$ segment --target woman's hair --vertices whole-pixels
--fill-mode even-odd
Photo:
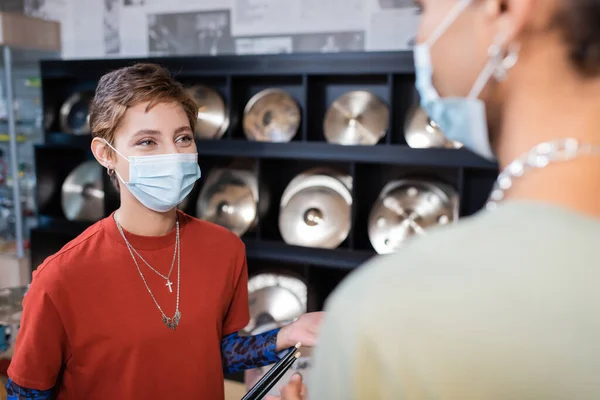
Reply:
[[[92,136],[104,139],[112,144],[114,140],[114,135],[122,120],[128,108],[140,103],[148,102],[147,111],[158,103],[173,102],[181,104],[188,118],[192,131],[195,127],[197,116],[197,106],[182,85],[173,78],[167,69],[155,64],[141,63],[135,65],[118,69],[103,75],[99,81],[90,108],[90,125]],[[113,173],[110,178],[118,189],[118,183]]]
[[[581,74],[586,77],[595,77],[600,76],[600,0],[560,0],[559,11],[556,16],[555,21],[561,30],[566,41],[570,60]]]

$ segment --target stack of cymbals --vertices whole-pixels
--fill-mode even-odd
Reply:
[[[267,89],[258,93],[251,98],[245,107],[243,121],[243,130],[247,138],[252,141],[273,142],[289,142],[297,134],[301,120],[301,111],[296,101],[290,94],[283,90],[279,89]]]
[[[329,108],[326,114],[323,127],[326,140],[331,143],[346,145],[375,145],[385,136],[389,126],[389,108],[382,100],[370,92],[362,90],[348,92],[336,99]]]
[[[284,241],[289,244],[307,247],[326,248],[337,248],[348,236],[351,224],[352,191],[352,181],[351,177],[329,170],[309,170],[297,176],[289,183],[282,196],[280,203],[279,228]]]
[[[448,140],[437,124],[429,118],[425,111],[419,107],[415,107],[409,111],[405,126],[405,139],[408,145],[412,148],[459,148],[463,146],[460,143]]]
[[[76,167],[67,177],[62,186],[62,209],[67,219],[73,221],[79,221],[94,222],[104,217],[104,191],[102,179],[102,168],[100,164],[94,160],[90,160],[83,163]]]
[[[382,190],[378,199],[372,208],[369,219],[368,232],[371,244],[378,254],[386,254],[395,252],[412,236],[425,234],[427,229],[437,225],[445,225],[453,222],[458,219],[458,196],[454,189],[448,185],[441,183],[422,180],[401,180],[388,183]]]
[[[186,90],[192,97],[198,108],[197,120],[195,130],[195,136],[199,139],[220,139],[229,127],[229,118],[227,109],[224,101],[221,95],[216,91],[204,85],[196,85]]]
[[[90,91],[74,92],[62,105],[60,111],[60,127],[63,132],[78,135],[86,135],[90,133],[89,117],[90,105],[94,95],[94,93]]]
[[[216,168],[211,170],[201,190],[197,203],[197,214],[199,218],[209,221],[227,228],[240,237],[257,224],[259,216],[258,208],[259,196],[258,184],[256,174],[252,171],[229,168]]]

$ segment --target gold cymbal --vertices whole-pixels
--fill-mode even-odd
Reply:
[[[429,118],[425,111],[420,107],[413,107],[409,112],[406,119],[404,135],[407,143],[411,148],[461,148],[462,144],[448,140],[437,124]]]
[[[186,90],[192,97],[198,108],[197,120],[195,130],[195,136],[200,139],[220,139],[229,127],[229,119],[226,105],[221,95],[216,91],[204,85],[196,85]]]
[[[230,230],[240,237],[249,230],[255,223],[257,219],[258,202],[255,178],[250,172],[225,169],[215,169],[210,172],[200,193],[197,204],[197,214],[200,218],[222,226]]]
[[[279,227],[283,240],[289,244],[307,247],[326,248],[336,248],[346,239],[350,231],[352,198],[351,193],[346,185],[334,177],[326,175],[302,175],[290,182],[282,197],[280,205]]]
[[[100,220],[104,215],[104,189],[102,179],[102,167],[96,160],[91,160],[83,163],[76,167],[68,176],[62,186],[62,197],[61,199],[63,212],[68,220],[94,222]]]
[[[457,217],[455,194],[447,185],[440,185],[424,181],[412,180],[394,181],[385,186],[373,207],[369,217],[368,232],[371,244],[378,254],[392,253],[399,249],[409,238],[415,235],[424,235],[427,229],[436,225],[444,225],[453,222]]]
[[[323,127],[325,136],[328,142],[344,145],[376,145],[385,135],[389,126],[389,108],[382,100],[370,92],[362,90],[348,92],[336,99],[329,108],[326,114]]]
[[[297,103],[291,95],[285,91],[280,89],[268,89],[260,92],[252,97],[245,107],[243,121],[243,129],[245,134],[248,139],[253,141],[276,142],[288,142],[297,134],[301,119],[301,112]]]

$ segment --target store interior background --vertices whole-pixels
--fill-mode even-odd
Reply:
[[[327,296],[348,273],[376,253],[367,234],[369,212],[383,186],[409,172],[434,172],[450,182],[462,202],[453,209],[457,217],[473,213],[482,205],[495,173],[494,166],[463,150],[441,149],[438,153],[410,152],[402,133],[409,107],[415,102],[410,51],[414,45],[419,15],[411,0],[0,0],[0,12],[16,13],[60,23],[60,49],[56,51],[12,49],[13,62],[12,75],[18,144],[17,149],[25,241],[23,257],[16,257],[12,183],[9,165],[8,104],[4,66],[0,63],[0,309],[4,288],[26,286],[31,278],[31,271],[42,260],[30,257],[30,233],[38,228],[40,213],[51,228],[38,237],[38,243],[51,242],[66,232],[75,236],[85,225],[66,220],[59,207],[39,213],[38,200],[40,190],[36,162],[48,165],[52,159],[75,166],[81,161],[68,161],[68,154],[74,154],[80,160],[90,145],[78,138],[65,149],[58,149],[71,138],[54,123],[51,128],[44,127],[45,113],[42,99],[64,101],[72,88],[65,86],[90,78],[67,76],[60,65],[55,79],[40,80],[40,60],[98,60],[90,70],[111,59],[121,59],[125,62],[150,57],[218,57],[222,56],[273,57],[288,54],[306,55],[313,66],[323,64],[323,76],[316,72],[296,70],[286,75],[279,71],[265,71],[259,84],[252,81],[256,71],[246,71],[241,79],[226,71],[208,82],[227,82],[228,92],[242,107],[256,87],[282,86],[291,88],[294,94],[301,93],[302,113],[309,112],[290,148],[280,159],[253,153],[266,181],[274,192],[274,211],[269,214],[259,233],[252,233],[248,243],[250,274],[265,270],[264,279],[250,282],[256,292],[268,285],[280,285],[304,297],[300,309],[312,311],[319,309]],[[286,247],[277,226],[277,201],[286,185],[301,169],[330,163],[332,154],[347,173],[355,179],[354,188],[348,187],[354,198],[350,236],[337,248],[330,250]],[[373,90],[389,106],[390,124],[387,134],[374,146],[366,146],[356,151],[327,143],[321,131],[326,110],[336,98],[349,90]],[[215,144],[216,155],[205,149],[201,158],[208,168],[204,172],[244,153],[242,128],[233,126],[222,141],[224,145]],[[331,57],[336,53],[356,53],[357,75],[349,74],[353,67]],[[10,343],[0,341],[0,379],[4,361],[10,359]],[[276,278],[279,271],[299,271],[300,278]],[[239,398],[245,387],[229,385],[231,399]],[[202,66],[185,63],[199,75],[198,82],[202,81]],[[323,152],[321,157],[306,153],[313,144]],[[269,170],[281,171],[286,181],[269,174]],[[55,197],[60,198],[60,182],[54,182]],[[255,371],[245,380],[256,379],[263,371]],[[237,146],[233,151],[226,148],[228,139]],[[233,61],[243,68],[245,61]],[[300,160],[294,168],[294,156]],[[188,84],[196,78],[187,76]]]

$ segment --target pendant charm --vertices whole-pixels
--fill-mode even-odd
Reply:
[[[163,315],[163,322],[167,327],[168,328],[174,331],[179,324],[181,318],[181,314],[179,310],[178,309],[173,317],[174,318],[169,318],[165,315]]]
[[[172,287],[173,283],[169,280],[167,280],[167,282],[165,286],[168,286],[169,292],[172,293],[173,291],[172,292]]]

